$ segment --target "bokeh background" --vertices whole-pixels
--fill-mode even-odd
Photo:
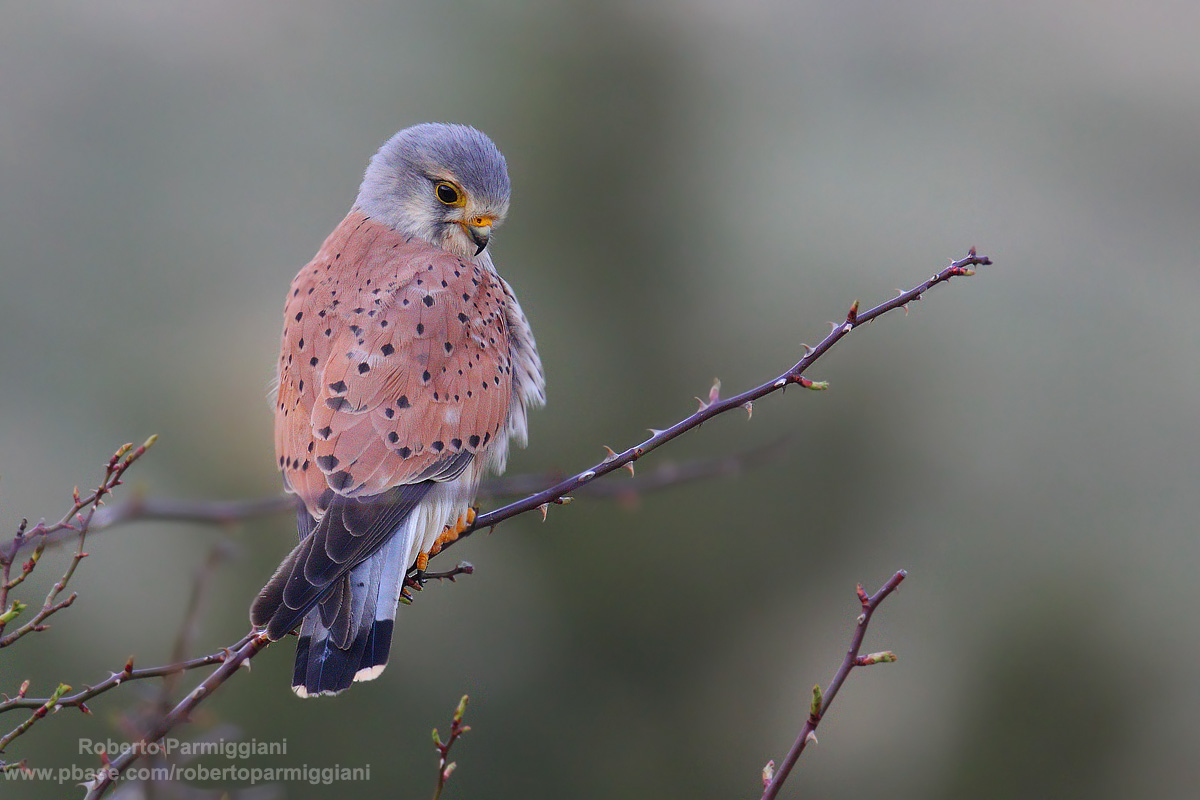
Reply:
[[[367,159],[394,130],[426,119],[468,122],[490,133],[508,158],[515,196],[493,252],[533,322],[548,373],[550,406],[532,418],[532,446],[512,458],[511,471],[577,470],[690,412],[716,375],[731,393],[781,373],[855,298],[872,305],[977,246],[997,264],[849,337],[809,377],[832,382],[823,395],[793,390],[699,429],[640,465],[716,457],[791,436],[784,455],[742,475],[645,495],[634,505],[590,501],[513,521],[450,552],[477,565],[472,578],[428,588],[402,615],[391,666],[381,679],[332,700],[300,702],[288,691],[291,645],[273,647],[206,705],[183,737],[237,729],[245,740],[287,740],[287,758],[205,759],[208,766],[371,766],[370,784],[278,787],[289,797],[429,797],[436,770],[428,729],[444,728],[461,693],[473,698],[448,797],[754,797],[764,762],[782,757],[803,720],[812,683],[829,681],[856,617],[855,582],[875,588],[900,567],[911,577],[877,616],[866,647],[897,650],[900,662],[854,673],[785,797],[1180,797],[1200,794],[1196,612],[1200,253],[1200,9],[1194,3],[662,2],[452,4],[47,2],[0,6],[0,511],[7,537],[21,516],[58,518],[74,485],[90,486],[116,444],[162,435],[125,490],[188,499],[253,498],[277,491],[267,396],[286,285],[348,208]],[[238,552],[218,573],[194,648],[207,653],[243,633],[249,601],[294,539],[286,517],[229,528],[144,523],[98,534],[74,583],[81,599],[46,632],[0,656],[0,691],[98,681],[133,652],[144,666],[167,660],[197,565],[223,536]],[[129,738],[120,719],[148,685],[42,722],[3,756],[41,766],[95,765],[76,739]],[[65,797],[69,786],[7,784],[4,797]]]

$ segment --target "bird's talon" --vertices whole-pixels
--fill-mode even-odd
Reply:
[[[473,525],[477,516],[476,507],[469,507],[464,514],[459,517],[453,525],[446,525],[430,549],[428,555],[436,555],[447,545],[457,540],[461,534]]]

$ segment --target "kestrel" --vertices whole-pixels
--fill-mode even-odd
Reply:
[[[275,448],[285,487],[303,502],[298,514],[299,541],[251,606],[251,622],[275,641],[301,625],[292,688],[301,697],[338,693],[355,681],[375,679],[386,666],[397,606],[407,571],[415,563],[423,569],[429,550],[446,526],[465,520],[483,474],[504,469],[510,438],[525,444],[527,409],[544,404],[544,376],[531,329],[508,283],[496,273],[487,247],[492,230],[502,222],[509,207],[510,183],[504,158],[486,134],[463,125],[422,124],[397,132],[370,161],[354,206],[292,283],[285,307],[275,412]]]

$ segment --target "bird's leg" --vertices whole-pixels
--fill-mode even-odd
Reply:
[[[423,588],[425,581],[425,574],[428,564],[430,555],[428,551],[422,551],[418,553],[413,565],[413,574],[406,578],[404,585],[401,590],[402,599],[406,599],[411,603],[411,596],[407,591],[410,587],[419,591]]]
[[[459,517],[453,525],[446,525],[429,550],[419,552],[413,564],[414,573],[406,579],[405,584],[401,591],[401,600],[407,602],[411,602],[411,596],[407,591],[410,587],[421,591],[426,580],[425,576],[430,558],[438,553],[448,544],[454,541],[475,522],[477,511],[475,507],[468,507],[465,513]]]

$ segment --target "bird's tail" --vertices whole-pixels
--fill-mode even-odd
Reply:
[[[394,535],[374,554],[355,567],[323,596],[320,602],[307,613],[302,624],[297,648],[292,688],[301,697],[338,694],[356,681],[372,680],[380,675],[387,663],[398,602],[417,532],[418,514],[409,514]]]

